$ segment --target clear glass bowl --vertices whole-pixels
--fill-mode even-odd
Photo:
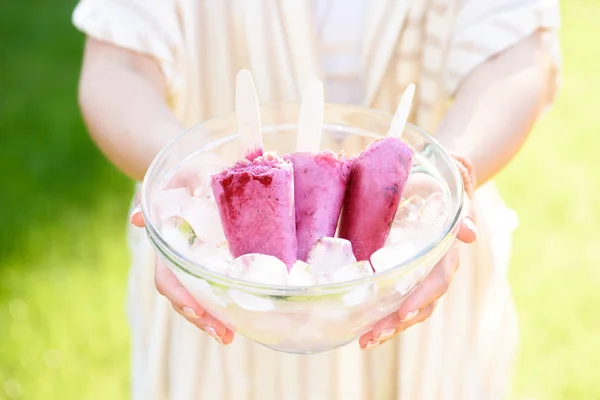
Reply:
[[[154,193],[160,190],[173,172],[210,154],[222,157],[229,166],[239,160],[240,154],[236,114],[231,113],[207,121],[184,132],[165,147],[150,166],[143,183],[141,204],[150,241],[182,283],[205,309],[236,332],[271,349],[288,353],[311,354],[335,349],[351,342],[371,329],[377,321],[397,310],[406,296],[418,286],[444,254],[448,251],[456,236],[463,199],[462,179],[453,161],[435,140],[416,127],[407,125],[402,138],[416,150],[409,181],[426,175],[435,179],[450,200],[450,216],[438,237],[432,237],[430,243],[411,258],[384,272],[358,280],[337,284],[314,286],[304,288],[264,285],[233,279],[206,266],[195,263],[169,245],[160,235],[160,222],[151,207]],[[355,155],[375,139],[386,135],[392,116],[356,106],[327,104],[324,111],[324,123],[321,149],[328,148],[335,152],[343,150],[347,155]],[[276,151],[280,155],[294,151],[299,105],[294,102],[261,106],[261,114],[265,151]]]

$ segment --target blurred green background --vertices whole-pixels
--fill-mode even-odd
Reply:
[[[69,22],[75,1],[31,1],[5,1],[0,7],[0,169],[3,178],[0,193],[0,399],[128,399],[129,343],[124,301],[129,259],[124,235],[128,205],[133,185],[105,161],[86,135],[76,104],[76,88],[81,58],[83,38]],[[600,169],[600,160],[595,152],[600,149],[600,58],[589,56],[596,49],[600,4],[599,0],[571,0],[562,2],[563,22],[561,37],[564,64],[563,85],[555,107],[536,128],[535,132],[514,163],[497,180],[508,204],[519,213],[521,224],[515,235],[514,255],[510,275],[519,312],[522,346],[512,399],[600,399],[600,321],[598,310],[600,296],[600,202],[600,189],[594,176]]]

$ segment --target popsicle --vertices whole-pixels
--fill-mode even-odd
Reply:
[[[343,202],[349,171],[349,166],[346,160],[329,150],[318,151],[322,127],[324,105],[323,96],[323,84],[317,80],[307,86],[301,107],[297,137],[297,152],[284,156],[284,159],[291,161],[294,169],[294,186],[296,213],[296,234],[298,250],[297,256],[299,260],[306,261],[308,252],[315,242],[322,237],[334,237]]]
[[[415,86],[411,84],[406,90],[402,97],[387,137],[375,141],[359,154],[352,162],[340,224],[339,236],[350,241],[355,255],[358,261],[368,260],[374,252],[384,246],[389,231],[400,202],[402,193],[410,172],[413,154],[413,150],[400,139],[409,113]]]
[[[297,250],[294,199],[293,169],[292,164],[274,155],[268,153],[263,156],[257,157],[252,161],[242,160],[232,167],[213,176],[211,184],[218,207],[221,221],[232,256],[237,257],[245,254],[256,253],[277,257],[290,268],[296,259]]]
[[[231,252],[234,257],[252,253],[264,254],[276,257],[285,263],[289,269],[296,260],[297,247],[296,243],[293,168],[291,163],[269,153],[263,154],[260,123],[256,124],[258,108],[254,104],[256,97],[251,76],[246,70],[238,73],[236,96],[236,104],[238,115],[242,115],[240,129],[243,159],[232,167],[211,176],[211,185],[217,204],[222,225]],[[250,110],[246,109],[249,104]]]
[[[284,156],[284,159],[292,161],[294,169],[294,185],[296,212],[296,236],[298,248],[298,260],[306,261],[308,252],[315,242],[322,237],[334,237],[343,203],[349,171],[348,164],[334,153],[328,150],[315,153],[309,152],[298,152]]]

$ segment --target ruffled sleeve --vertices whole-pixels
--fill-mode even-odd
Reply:
[[[551,87],[552,89],[548,99],[548,105],[553,102],[560,79],[561,60],[557,33],[560,23],[559,5],[557,0],[466,0],[458,13],[456,26],[447,59],[447,83],[446,90],[453,95],[463,79],[476,67],[495,55],[505,50],[540,29],[548,31],[544,44],[553,58],[553,69]]]
[[[176,60],[181,48],[181,29],[178,24],[174,0],[80,0],[75,9],[72,18],[75,27],[90,37],[103,41],[155,58],[158,62],[165,77],[167,85],[171,90],[178,85],[179,77],[177,71]]]

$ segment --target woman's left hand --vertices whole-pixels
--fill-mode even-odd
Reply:
[[[430,273],[416,289],[404,301],[399,310],[389,315],[375,324],[372,330],[361,336],[359,342],[361,349],[371,349],[389,340],[399,333],[413,325],[422,322],[431,316],[436,306],[438,299],[447,291],[460,264],[458,243],[456,241],[451,248],[434,267]],[[457,240],[464,243],[473,243],[476,239],[477,233],[471,212],[470,201],[465,197],[462,219],[457,236]]]

